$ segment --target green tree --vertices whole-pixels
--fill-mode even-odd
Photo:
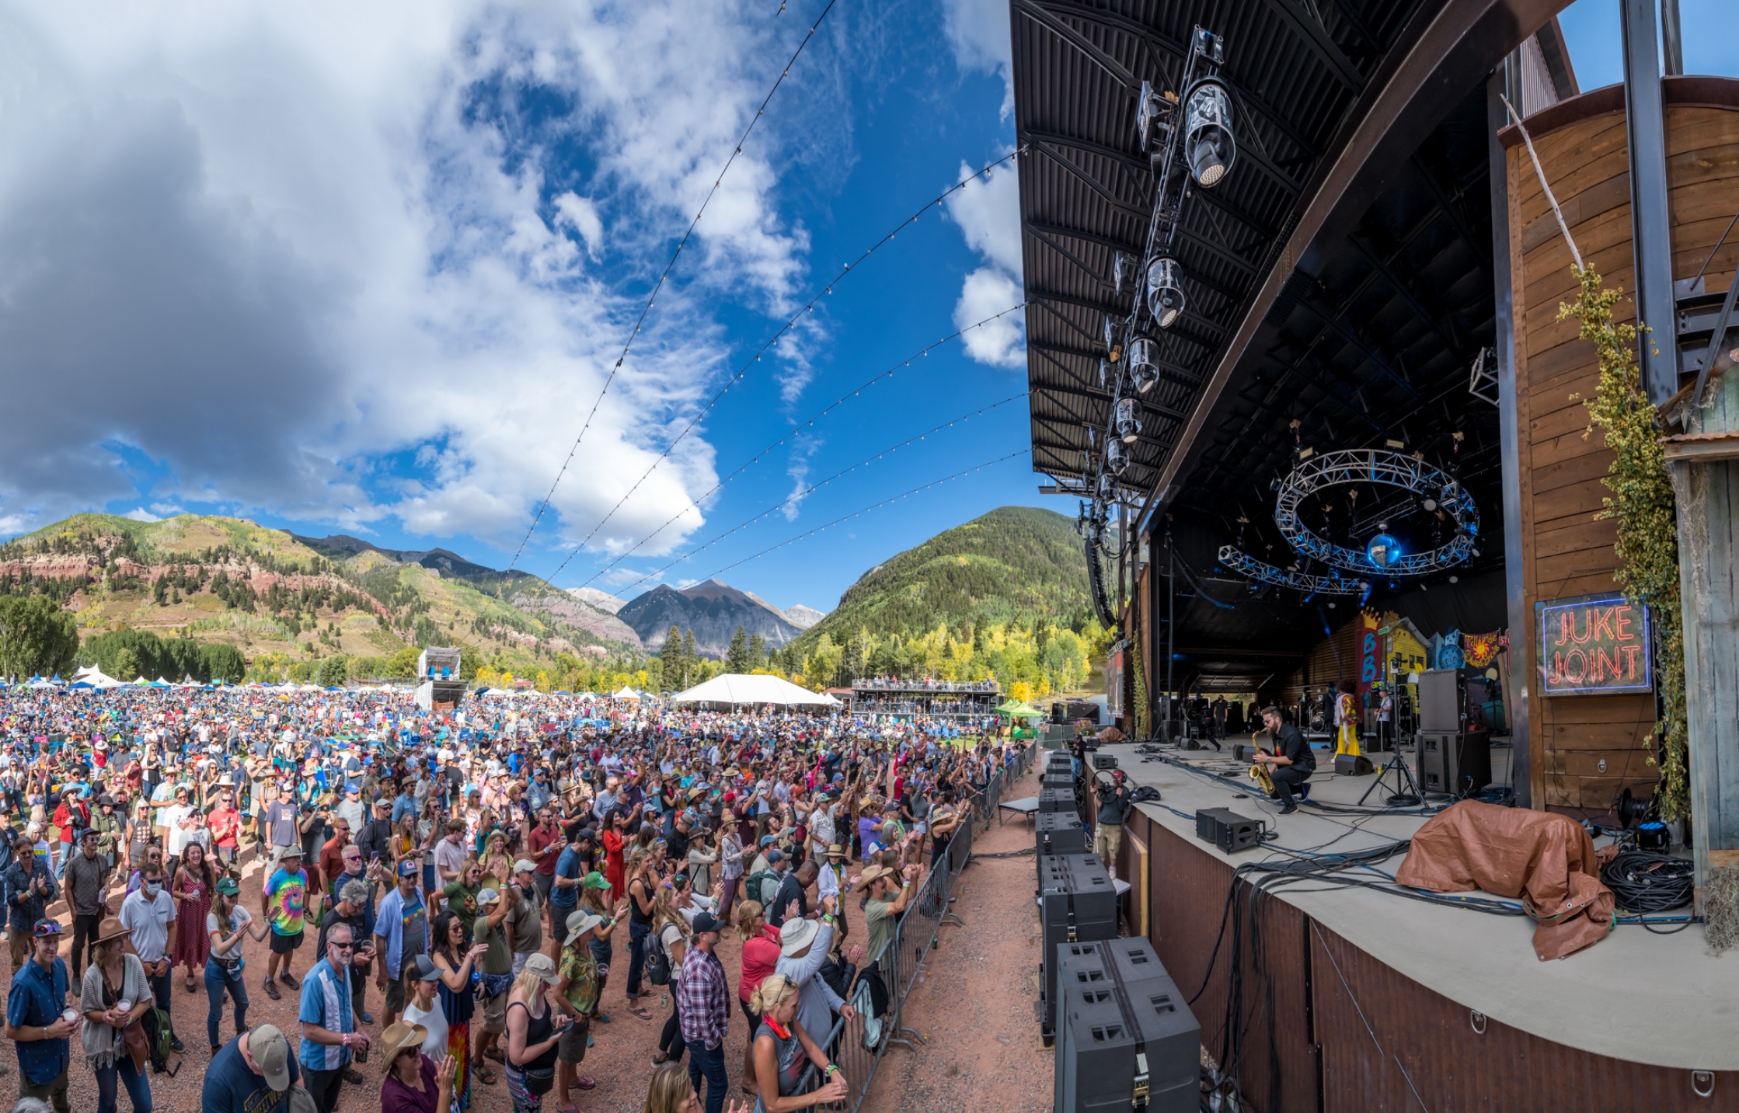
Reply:
[[[246,663],[242,653],[236,646],[225,643],[209,643],[200,648],[200,658],[207,680],[240,683],[246,675]]]
[[[749,671],[765,667],[767,660],[767,647],[765,639],[759,634],[750,635],[748,644]]]
[[[346,680],[347,658],[342,655],[335,655],[321,660],[315,683],[322,687],[343,686]]]
[[[71,668],[79,649],[76,622],[53,599],[46,596],[0,596],[0,675],[24,679],[35,673],[50,675]]]
[[[117,671],[111,674],[117,679],[131,681],[141,675],[143,670],[136,652],[132,646],[122,646],[113,659],[113,666]]]
[[[725,659],[726,672],[740,674],[750,672],[750,658],[747,635],[743,626],[739,623],[729,643]]]
[[[693,682],[699,682],[703,677],[692,628],[684,630],[682,642],[682,658],[684,666],[684,687],[688,686],[692,678]]]

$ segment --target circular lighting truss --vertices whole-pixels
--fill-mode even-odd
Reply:
[[[1395,578],[1431,575],[1463,564],[1478,546],[1479,516],[1475,502],[1455,478],[1437,467],[1403,453],[1386,450],[1346,450],[1311,456],[1281,480],[1273,519],[1283,536],[1299,556],[1327,566],[1331,574],[1324,576],[1277,568],[1227,545],[1218,552],[1221,565],[1248,578],[1313,594],[1357,595],[1370,590],[1365,577]],[[1299,512],[1304,499],[1334,487],[1367,484],[1396,487],[1432,502],[1455,523],[1455,535],[1448,543],[1426,552],[1407,554],[1385,528],[1362,549],[1338,545],[1321,537],[1304,525]]]

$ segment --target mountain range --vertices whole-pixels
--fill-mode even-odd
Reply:
[[[837,645],[863,630],[877,638],[924,634],[945,623],[954,631],[966,625],[999,624],[1018,618],[1044,617],[1068,625],[1084,622],[1091,609],[1085,555],[1072,519],[1042,508],[1002,507],[942,533],[871,568],[843,594],[837,607],[800,637],[798,645],[807,647],[825,634]]]
[[[819,620],[819,613],[805,606],[782,611],[757,596],[712,579],[679,590],[661,584],[622,606],[615,616],[632,627],[650,652],[662,648],[671,627],[693,632],[697,654],[722,659],[739,625],[750,636],[760,635],[769,648],[782,648]]]

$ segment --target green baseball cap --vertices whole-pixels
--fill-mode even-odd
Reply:
[[[582,887],[590,889],[602,889],[606,890],[612,887],[609,881],[600,873],[595,870],[586,874],[582,880]]]

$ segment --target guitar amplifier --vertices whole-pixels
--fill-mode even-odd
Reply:
[[[1057,957],[1059,1003],[1053,1110],[1057,1113],[1108,1113],[1142,1109],[1150,1113],[1195,1113],[1199,1106],[1201,1028],[1145,937],[1063,945]]]
[[[1216,846],[1223,852],[1228,854],[1254,848],[1261,844],[1265,823],[1242,816],[1224,808],[1200,809],[1196,813],[1197,838]]]
[[[1041,923],[1040,1015],[1042,1036],[1049,1042],[1055,1032],[1057,948],[1070,943],[1115,939],[1118,935],[1118,901],[1114,885],[1099,858],[1091,854],[1073,854],[1040,859],[1038,899]]]

